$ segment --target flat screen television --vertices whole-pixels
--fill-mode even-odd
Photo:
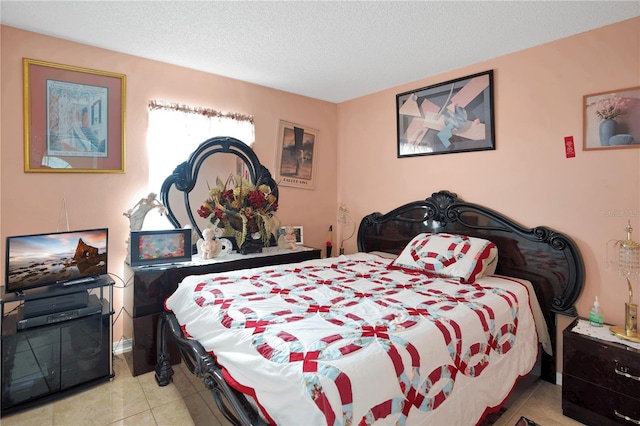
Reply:
[[[107,272],[108,228],[94,229],[7,237],[6,246],[5,292],[16,292],[38,287],[85,282],[96,279]]]

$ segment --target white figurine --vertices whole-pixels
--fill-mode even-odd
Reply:
[[[165,206],[156,199],[156,194],[152,192],[146,198],[142,198],[135,206],[122,214],[126,217],[129,218],[131,231],[137,231],[142,229],[144,219],[147,213],[154,208],[158,208],[161,215],[167,212]]]
[[[221,244],[215,237],[215,228],[205,228],[202,233],[203,237],[202,241],[199,247],[201,252],[202,259],[211,259],[217,257],[222,249]]]

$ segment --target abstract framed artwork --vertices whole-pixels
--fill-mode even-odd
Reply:
[[[124,147],[125,133],[125,75],[23,58],[24,98],[24,137],[25,161],[24,168],[26,172],[72,172],[125,173]]]
[[[640,87],[622,89],[583,96],[583,128],[584,142],[583,147],[585,151],[596,150],[635,148],[640,147]]]
[[[406,92],[396,95],[397,127],[397,158],[404,157],[495,149],[495,139],[493,107],[493,70],[484,72]]]
[[[318,130],[281,120],[279,127],[279,133],[275,179],[279,186],[287,186],[306,189],[315,189],[315,178],[317,166],[317,156]]]

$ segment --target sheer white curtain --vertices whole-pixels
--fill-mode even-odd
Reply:
[[[214,136],[229,136],[237,138],[251,146],[255,139],[254,126],[252,117],[220,113],[212,110],[200,108],[193,108],[171,104],[150,109],[149,116],[149,126],[147,134],[147,146],[149,166],[149,191],[158,194],[165,178],[171,174],[177,165],[187,160],[188,156],[204,141]]]
[[[187,160],[189,155],[204,141],[215,136],[227,136],[234,137],[251,146],[255,138],[253,117],[234,113],[223,113],[206,108],[164,103],[160,101],[151,101],[149,105],[149,125],[147,133],[147,146],[149,171],[148,192],[153,192],[159,196],[160,190],[163,182],[173,171],[177,165]],[[145,222],[144,229],[152,229],[160,226],[164,227],[169,222],[161,219],[149,217]]]

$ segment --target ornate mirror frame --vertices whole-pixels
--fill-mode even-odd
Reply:
[[[175,228],[183,228],[186,224],[181,224],[177,218],[172,208],[169,194],[172,187],[183,193],[184,206],[191,226],[201,239],[202,231],[196,222],[194,212],[188,196],[197,184],[203,162],[212,155],[228,153],[236,155],[246,166],[249,180],[256,186],[265,184],[270,187],[274,196],[278,199],[278,187],[269,170],[261,164],[257,156],[249,146],[236,138],[228,137],[214,137],[205,141],[192,153],[187,160],[176,167],[172,174],[164,180],[160,193],[161,201],[167,210],[167,218]],[[208,176],[215,175],[215,170],[206,170]],[[195,206],[195,212],[199,208],[200,204]]]

